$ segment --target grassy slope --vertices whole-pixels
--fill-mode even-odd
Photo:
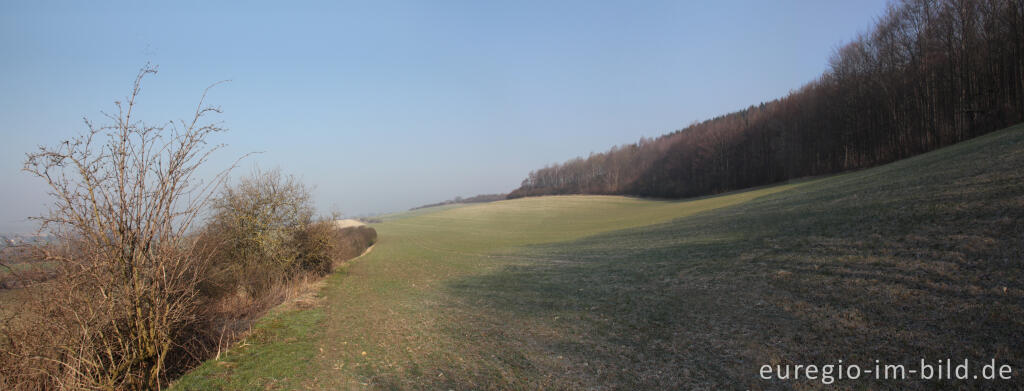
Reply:
[[[921,358],[998,359],[1014,366],[1017,378],[1024,378],[1024,270],[1024,127],[1019,126],[949,148],[874,169],[805,182],[709,198],[676,202],[593,196],[542,197],[454,208],[376,224],[381,239],[374,252],[328,281],[322,308],[276,314],[260,325],[280,325],[272,332],[256,332],[249,345],[233,350],[220,363],[210,362],[179,381],[179,389],[292,388],[334,389],[365,388],[491,389],[736,387],[811,386],[797,383],[771,384],[756,379],[762,363],[894,362],[912,364]],[[840,386],[905,387],[915,384],[852,382]],[[950,386],[992,385],[946,383]]]

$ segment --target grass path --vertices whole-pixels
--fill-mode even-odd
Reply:
[[[1024,127],[1019,126],[949,148],[874,169],[798,183],[687,201],[657,201],[605,196],[540,197],[396,215],[374,226],[381,235],[373,252],[328,279],[318,308],[274,313],[259,323],[252,337],[217,362],[208,362],[179,381],[177,389],[564,389],[812,388],[822,384],[808,381],[775,383],[758,380],[757,371],[761,364],[885,361],[912,364],[921,358],[998,359],[1014,366],[1017,380],[997,386],[1019,389],[1024,372],[1024,237]],[[990,383],[920,383],[867,381],[840,383],[837,388],[992,388]]]

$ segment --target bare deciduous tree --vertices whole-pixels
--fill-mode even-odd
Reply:
[[[206,90],[190,119],[151,127],[133,116],[144,77],[158,71],[148,65],[141,69],[125,102],[115,102],[116,113],[103,113],[111,123],[99,127],[86,119],[87,132],[53,147],[43,147],[28,155],[24,170],[46,180],[55,203],[50,214],[38,218],[43,228],[56,238],[45,250],[47,259],[57,264],[58,277],[48,283],[34,286],[37,310],[8,325],[8,340],[2,349],[3,359],[34,369],[21,372],[20,379],[5,373],[6,386],[33,384],[62,389],[159,389],[165,375],[167,358],[187,337],[179,333],[195,320],[197,287],[207,263],[196,249],[190,230],[228,173],[228,169],[205,181],[198,178],[197,171],[221,145],[208,144],[208,137],[225,130],[216,122],[208,122],[210,114],[220,114],[220,108],[205,105]]]

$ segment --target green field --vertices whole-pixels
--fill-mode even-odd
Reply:
[[[839,360],[868,367],[876,362],[916,365],[922,359],[995,360],[1013,367],[1014,380],[999,383],[946,381],[933,383],[863,380],[837,382],[838,389],[917,388],[1019,388],[1024,382],[1024,139],[1023,125],[944,149],[874,169],[702,199],[663,201],[606,196],[564,196],[532,198],[414,212],[375,224],[380,240],[371,253],[329,277],[316,308],[274,311],[258,324],[251,335],[219,360],[212,360],[177,381],[175,389],[728,389],[819,388],[820,381],[767,382],[758,378],[762,364],[834,364]]]

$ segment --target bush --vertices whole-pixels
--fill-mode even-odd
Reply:
[[[219,287],[211,287],[211,292],[231,294],[240,293],[253,297],[259,297],[275,286],[295,277],[308,275],[321,276],[330,273],[334,262],[358,256],[376,240],[376,231],[366,226],[337,229],[334,218],[313,220],[314,207],[309,189],[293,176],[283,175],[276,169],[269,171],[255,171],[252,176],[242,179],[238,185],[226,187],[213,203],[213,215],[204,235],[213,251],[213,266]]]
[[[316,256],[317,246],[327,246],[316,242],[320,239],[312,226],[314,209],[309,189],[293,176],[284,176],[277,169],[264,172],[256,170],[252,176],[242,179],[237,185],[226,187],[213,203],[213,216],[207,230],[207,235],[216,249],[214,253],[214,267],[222,290],[232,292],[241,290],[244,294],[255,297],[263,295],[268,289],[295,275],[312,262],[308,257]]]
[[[310,190],[292,176],[282,176],[279,171],[259,172],[216,195],[228,172],[222,172],[209,181],[198,181],[192,176],[218,146],[207,146],[207,136],[223,129],[203,123],[206,115],[220,110],[200,105],[191,120],[162,127],[148,126],[131,117],[142,78],[156,69],[143,68],[136,79],[130,96],[110,117],[114,124],[96,127],[87,121],[88,133],[29,155],[24,169],[48,182],[54,201],[53,213],[39,218],[50,239],[9,258],[15,249],[5,249],[2,271],[16,278],[19,300],[0,307],[0,389],[159,389],[168,379],[220,351],[265,310],[282,301],[298,280],[331,272],[334,263],[358,255],[376,239],[376,232],[365,226],[340,231],[331,219],[314,220]],[[197,231],[191,227],[211,207],[209,223]],[[29,262],[44,274],[29,276],[24,265]]]
[[[305,229],[298,232],[298,239],[300,259],[299,268],[300,272],[310,273],[317,276],[329,274],[337,263],[349,260],[357,257],[376,242],[377,235],[375,229],[365,226],[338,228],[333,220],[323,220],[310,225]]]
[[[376,240],[376,232],[370,227],[337,228],[333,219],[313,219],[313,205],[309,189],[294,177],[281,174],[279,170],[257,171],[234,186],[226,187],[213,202],[211,220],[198,237],[211,263],[205,278],[198,289],[204,303],[202,315],[205,323],[195,331],[210,349],[205,356],[213,355],[213,347],[219,349],[245,331],[258,316],[301,290],[302,283],[330,273],[334,264],[357,256]]]
[[[331,258],[335,260],[348,260],[357,257],[376,242],[377,238],[377,233],[374,228],[367,226],[358,226],[334,230],[331,236]]]
[[[86,120],[88,131],[53,148],[44,147],[28,156],[24,169],[47,182],[54,203],[51,214],[37,218],[53,239],[52,243],[36,247],[54,267],[56,278],[29,286],[20,310],[5,314],[0,350],[0,389],[157,389],[166,378],[168,362],[181,358],[192,337],[186,331],[198,324],[198,286],[207,268],[206,259],[196,252],[194,237],[187,233],[224,175],[203,183],[192,176],[218,146],[208,146],[207,137],[224,129],[205,122],[205,117],[220,110],[204,105],[203,98],[190,120],[159,126],[145,125],[132,116],[143,77],[157,71],[149,67],[140,70],[128,99],[116,104],[109,126],[95,126]]]
[[[322,276],[330,273],[334,262],[356,257],[376,239],[376,232],[368,227],[336,228],[333,218],[313,220],[314,207],[309,189],[293,176],[281,174],[277,169],[269,171],[255,171],[252,176],[242,179],[237,185],[226,187],[213,203],[213,216],[203,235],[214,259],[212,277],[203,290],[211,297],[239,294],[255,298],[261,297],[274,287],[298,276]]]

